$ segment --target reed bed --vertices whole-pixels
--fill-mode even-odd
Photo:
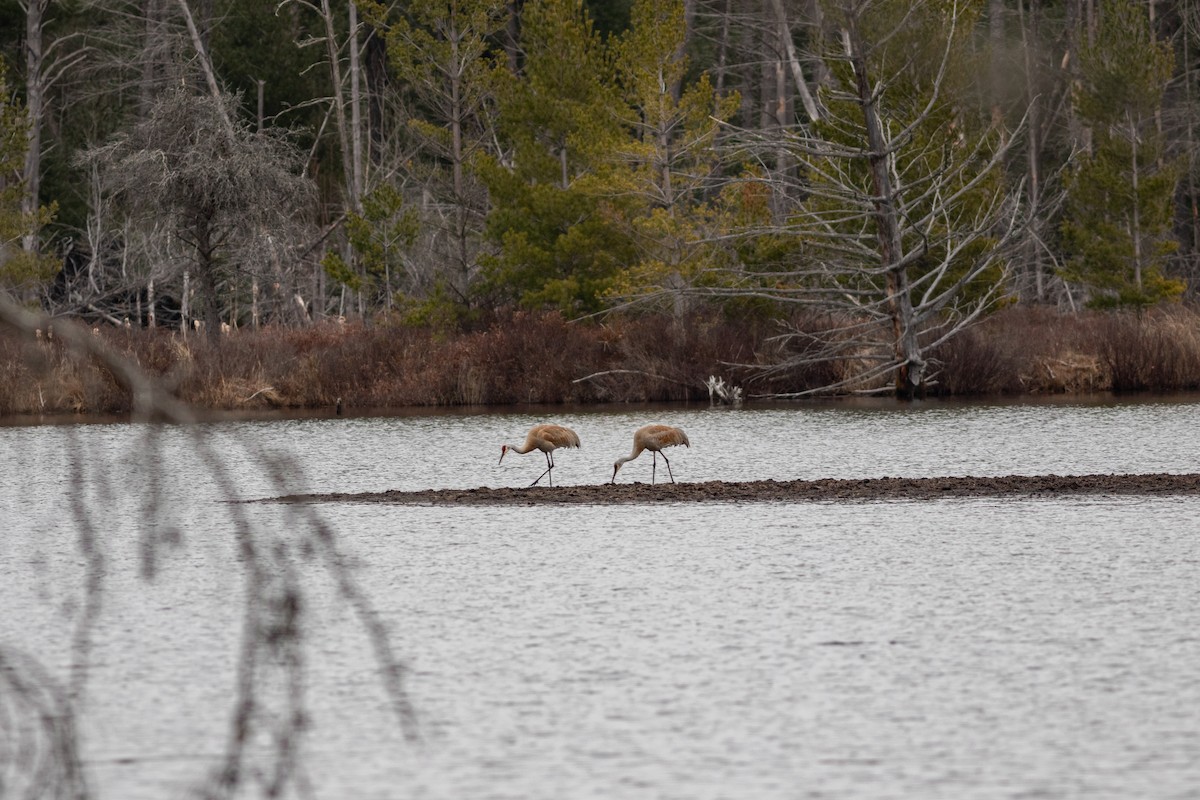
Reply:
[[[273,328],[234,331],[215,342],[162,329],[96,328],[92,334],[169,385],[180,399],[205,409],[335,408],[385,408],[475,405],[709,401],[708,377],[749,388],[747,395],[802,392],[854,371],[854,357],[765,376],[760,368],[779,359],[775,324],[699,314],[680,319],[663,316],[613,318],[601,323],[572,323],[553,313],[518,312],[497,317],[477,330],[457,334],[378,323],[372,325],[325,323],[301,329]],[[942,396],[1043,394],[1191,390],[1200,387],[1200,311],[1184,305],[1136,313],[1104,312],[1060,313],[1051,309],[1014,307],[1003,309],[930,353],[931,392]],[[0,415],[130,412],[131,394],[102,365],[63,346],[50,330],[31,336],[0,329]],[[824,324],[815,318],[789,321],[791,330]]]

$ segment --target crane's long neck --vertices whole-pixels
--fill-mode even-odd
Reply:
[[[630,455],[621,457],[615,462],[615,466],[619,468],[622,465],[637,458],[646,448],[639,443],[635,443],[632,453]]]
[[[525,454],[535,449],[535,446],[527,443],[526,445],[516,446],[518,445],[507,445],[508,449],[518,454]]]

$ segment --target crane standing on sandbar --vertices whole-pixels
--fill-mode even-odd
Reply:
[[[656,461],[658,455],[662,455],[667,466],[671,482],[675,483],[668,459],[662,449],[669,446],[682,445],[690,448],[690,443],[687,436],[681,428],[658,424],[651,424],[639,428],[634,434],[634,447],[631,455],[619,458],[615,463],[611,483],[615,484],[615,479],[618,471],[626,463],[637,458],[645,450],[651,451],[654,458],[652,465],[652,485],[655,481]]]
[[[530,429],[523,445],[517,446],[506,444],[502,445],[500,464],[508,451],[511,450],[519,454],[525,454],[535,449],[544,452],[548,467],[530,486],[536,485],[544,475],[550,474],[550,485],[553,486],[552,468],[554,468],[553,451],[559,448],[577,448],[581,446],[579,436],[572,430],[564,426],[553,424],[538,424]]]

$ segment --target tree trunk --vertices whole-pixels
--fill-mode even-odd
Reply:
[[[504,45],[509,71],[514,75],[520,74],[521,67],[520,54],[521,50],[520,35],[520,16],[524,0],[506,0],[507,13],[505,29]]]
[[[219,87],[211,60],[208,55],[206,45],[189,7],[187,0],[177,0],[183,15],[203,72],[205,76],[207,86],[226,131],[232,139],[234,135],[234,130],[232,122],[228,116],[221,91]]]
[[[218,343],[220,336],[220,307],[211,226],[208,220],[199,220],[195,228],[198,277],[201,294],[200,300],[206,337],[211,344]]]
[[[782,0],[771,0],[780,40],[794,81],[796,90],[800,97],[810,122],[819,122],[820,115],[814,99],[807,86],[795,48],[790,27]]]
[[[181,333],[184,339],[187,338],[190,325],[189,317],[190,311],[190,306],[189,297],[191,288],[190,285],[190,272],[185,270],[183,274],[182,284],[181,305]]]
[[[990,60],[990,102],[993,125],[1000,126],[1003,121],[1003,108],[1002,101],[1006,79],[1006,70],[1003,55],[1006,43],[1004,27],[1004,18],[1005,4],[1004,0],[988,0]]]
[[[155,305],[156,300],[155,293],[155,284],[153,279],[150,279],[147,284],[146,296],[147,298],[147,311],[146,326],[151,329],[156,329],[157,323]]]
[[[50,0],[29,0],[26,4],[26,94],[25,107],[27,122],[27,145],[23,170],[24,189],[20,204],[20,212],[28,219],[35,219],[39,207],[41,156],[41,136],[45,102],[44,43],[43,39],[44,15]],[[39,248],[37,227],[31,227],[22,237],[22,250],[33,255]]]
[[[463,132],[463,125],[466,114],[463,106],[462,63],[458,46],[459,39],[457,30],[452,30],[447,34],[451,39],[450,112],[452,181],[452,189],[455,200],[454,218],[458,265],[460,273],[460,291],[463,298],[468,297],[470,277],[469,271],[468,219]]]
[[[1086,0],[1070,0],[1067,4],[1067,52],[1064,57],[1067,67],[1068,79],[1072,87],[1077,87],[1080,82],[1080,51],[1090,36],[1090,16],[1085,7]],[[1091,131],[1083,122],[1075,111],[1075,103],[1068,102],[1068,126],[1072,143],[1087,152],[1091,153]]]
[[[824,11],[819,0],[805,0],[805,19],[809,31],[810,51],[808,57],[810,73],[813,79],[813,84],[817,87],[829,87],[833,85],[833,79],[831,71],[823,59],[822,54],[827,52],[825,37],[826,27]]]
[[[721,20],[720,32],[717,47],[717,54],[715,70],[715,90],[717,95],[721,97],[725,96],[725,90],[729,45],[730,41],[731,7],[732,0],[725,0]]]
[[[360,199],[365,187],[363,170],[362,143],[361,100],[360,92],[362,80],[359,53],[359,23],[356,3],[352,1],[348,3],[349,15],[348,44],[351,98],[350,102],[351,118],[349,134],[351,143],[352,189],[356,211],[360,206]]]
[[[923,382],[924,363],[918,341],[907,270],[903,263],[903,244],[894,188],[891,181],[887,143],[876,107],[872,83],[852,16],[844,33],[844,41],[855,79],[858,104],[862,112],[868,147],[868,161],[875,200],[875,224],[881,263],[885,271],[888,295],[886,304],[894,335],[894,356],[898,365],[895,386],[897,396],[910,399],[918,394]]]
[[[1035,67],[1033,52],[1034,43],[1029,33],[1039,31],[1040,16],[1038,0],[1030,0],[1029,17],[1027,22],[1024,10],[1025,0],[1018,0],[1017,4],[1024,61],[1026,100],[1028,111],[1026,135],[1027,145],[1026,149],[1029,205],[1036,220],[1041,201],[1040,161],[1042,144],[1041,131],[1041,98],[1034,81]],[[1025,240],[1027,268],[1032,274],[1035,302],[1042,303],[1046,297],[1042,267],[1042,249],[1038,240],[1040,226],[1035,222]]]
[[[148,116],[156,94],[155,89],[161,79],[162,61],[159,55],[159,51],[163,44],[164,38],[162,31],[164,24],[164,4],[167,0],[142,0],[143,36],[140,55],[141,65],[141,75],[138,87],[138,119],[144,119]]]
[[[1138,141],[1140,125],[1135,122],[1131,115],[1127,111],[1127,118],[1129,126],[1129,138],[1131,145],[1131,187],[1133,199],[1130,229],[1133,251],[1134,284],[1140,293],[1143,287],[1143,278],[1142,235],[1140,213],[1141,208],[1140,187],[1140,170],[1138,162]]]
[[[367,86],[368,106],[367,138],[368,144],[367,160],[373,167],[382,164],[383,146],[387,137],[384,128],[384,100],[388,79],[387,52],[385,39],[372,28],[368,27],[365,44],[365,69],[364,73]]]
[[[1188,218],[1185,225],[1190,231],[1190,241],[1187,248],[1188,281],[1195,291],[1197,276],[1197,257],[1200,252],[1200,186],[1197,182],[1196,111],[1195,85],[1193,75],[1185,73],[1183,84],[1185,92],[1185,108],[1189,113],[1186,129],[1186,152],[1188,156],[1186,187],[1186,211]],[[1192,32],[1189,25],[1181,36],[1183,52],[1183,65],[1192,64],[1191,43]],[[1190,13],[1195,13],[1189,3],[1186,10]]]

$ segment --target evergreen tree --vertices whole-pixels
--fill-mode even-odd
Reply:
[[[621,99],[614,84],[611,61],[580,0],[549,0],[527,7],[522,19],[523,63],[519,74],[508,74],[499,84],[499,131],[505,150],[504,157],[484,159],[482,172],[492,201],[486,231],[498,250],[484,262],[489,293],[498,302],[516,301],[528,307],[556,307],[571,315],[598,311],[617,269],[635,256],[625,220],[637,212],[639,202],[625,191],[627,167],[616,155],[629,137],[620,120]]]
[[[429,257],[438,261],[439,277],[432,294],[449,299],[458,315],[467,314],[475,303],[482,229],[487,207],[487,194],[475,171],[475,162],[494,142],[494,84],[502,59],[494,41],[505,25],[505,0],[411,0],[393,21],[388,6],[373,0],[357,0],[371,23],[386,34],[389,61],[405,100],[406,123],[403,134],[411,138],[416,157],[409,161],[407,177],[422,192],[421,221],[430,249]]]
[[[1069,176],[1066,217],[1062,229],[1068,260],[1063,277],[1085,284],[1092,290],[1092,306],[1145,306],[1179,297],[1185,286],[1165,275],[1166,262],[1177,246],[1171,230],[1178,166],[1166,158],[1163,136],[1155,120],[1175,61],[1169,42],[1157,42],[1144,9],[1132,0],[1104,0],[1095,43],[1081,50],[1081,81],[1074,98],[1077,115],[1092,127],[1092,150],[1081,155]]]
[[[322,261],[325,271],[336,280],[355,291],[369,290],[368,303],[381,305],[391,312],[397,292],[407,296],[412,290],[411,282],[405,279],[406,266],[405,255],[418,233],[418,221],[414,210],[404,205],[402,194],[386,182],[362,198],[362,212],[349,212],[346,222],[347,237],[361,269],[356,272],[340,255],[330,250]]]
[[[24,190],[22,175],[28,141],[26,137],[28,121],[23,108],[10,90],[7,78],[7,65],[4,58],[0,56],[0,290],[8,290],[26,298],[53,275],[54,259],[22,249],[20,242],[26,235],[35,234],[53,218],[54,207],[41,207],[31,214],[21,209]]]
[[[630,166],[629,190],[645,202],[648,211],[633,220],[633,237],[639,248],[638,257],[623,271],[612,295],[624,297],[666,296],[674,313],[682,312],[684,291],[709,279],[708,271],[720,254],[709,243],[723,233],[714,226],[715,216],[710,206],[724,177],[716,139],[722,123],[733,117],[741,98],[735,93],[720,97],[703,71],[691,82],[684,81],[690,67],[685,53],[686,17],[684,0],[636,0],[631,11],[631,26],[615,46],[617,77],[624,96],[625,126],[632,134],[621,156]]]

